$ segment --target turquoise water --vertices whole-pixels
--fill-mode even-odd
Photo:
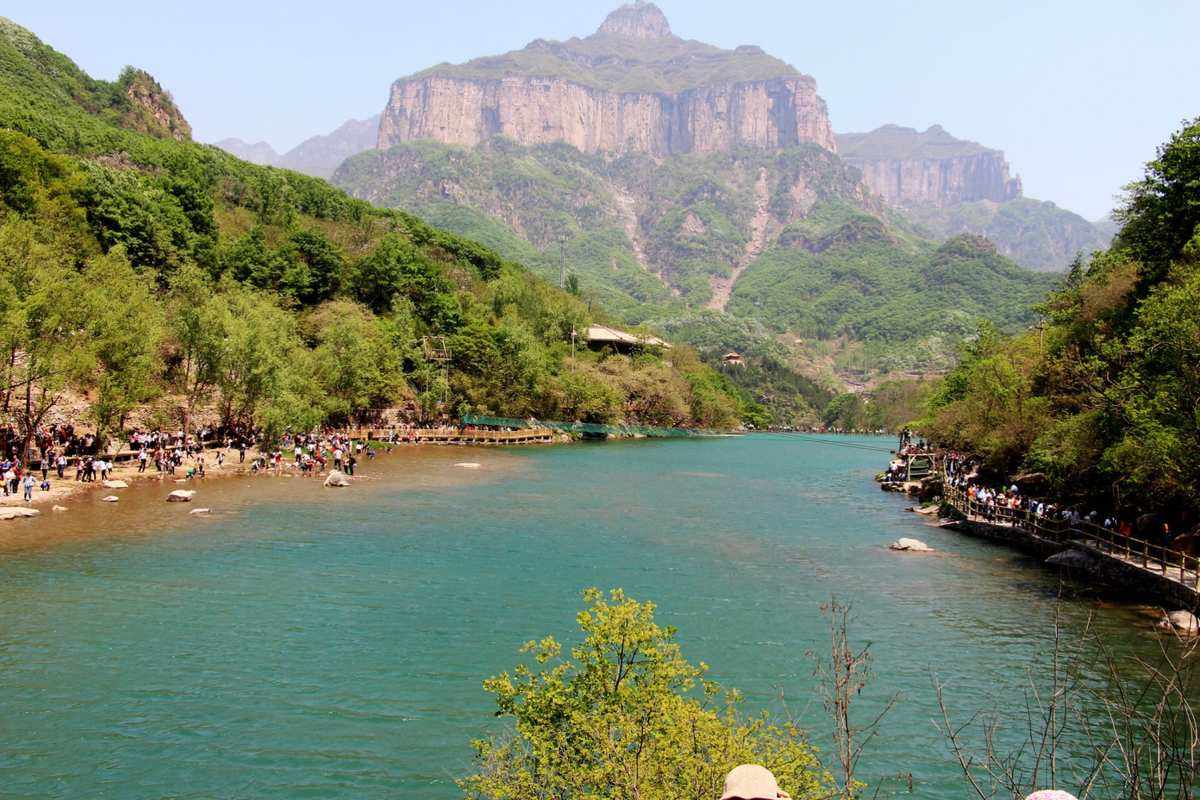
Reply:
[[[0,527],[0,796],[7,798],[360,798],[457,796],[453,781],[470,767],[469,741],[496,726],[480,680],[516,663],[519,643],[551,633],[569,641],[582,588],[623,586],[633,596],[658,602],[662,620],[678,627],[686,655],[712,664],[714,676],[745,691],[751,707],[773,706],[780,691],[823,738],[807,651],[826,647],[828,633],[818,608],[833,596],[854,605],[856,639],[872,641],[878,678],[867,704],[898,690],[903,695],[866,767],[869,774],[913,773],[920,798],[965,797],[933,723],[932,674],[952,682],[956,707],[1019,708],[1028,660],[1051,636],[1058,581],[1035,565],[1007,551],[926,526],[870,480],[887,455],[775,435],[698,441],[635,442],[503,451],[458,449],[402,451],[367,465],[369,478],[346,490],[324,490],[304,479],[209,481],[194,503],[214,508],[213,518],[188,516],[186,507],[162,503],[167,487],[130,489],[116,507],[88,499],[66,513]],[[1154,645],[1131,611],[1073,599],[1064,606],[1068,631],[1078,629],[1091,611],[1132,650]],[[903,535],[919,536],[943,553],[931,557],[890,553],[885,544]],[[454,466],[458,461],[480,462],[478,471]]]

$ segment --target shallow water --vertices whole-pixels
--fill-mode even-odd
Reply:
[[[469,741],[495,726],[481,679],[516,664],[519,643],[551,633],[570,641],[582,588],[623,586],[633,597],[657,601],[661,620],[677,626],[687,656],[710,663],[716,678],[744,690],[752,707],[773,706],[780,690],[822,738],[807,651],[826,647],[827,628],[818,608],[833,596],[854,605],[856,639],[872,641],[878,679],[866,702],[903,693],[866,768],[872,774],[912,772],[920,798],[964,797],[933,722],[932,674],[952,683],[955,707],[1019,709],[1027,664],[1052,638],[1058,580],[1014,553],[929,526],[871,481],[887,454],[765,435],[711,440],[618,443],[506,450],[406,449],[364,465],[368,477],[347,490],[325,490],[311,480],[264,478],[204,483],[191,507],[161,501],[173,485],[129,488],[115,506],[90,498],[62,513],[0,527],[0,797],[357,798],[457,796],[453,781],[470,767]],[[1075,598],[1062,606],[1068,633],[1080,629],[1089,615],[1133,652],[1155,646],[1133,610]],[[942,552],[932,557],[890,553],[885,544],[904,535],[920,537]],[[188,515],[197,505],[215,509],[211,518]],[[453,466],[460,461],[480,462],[478,471]]]

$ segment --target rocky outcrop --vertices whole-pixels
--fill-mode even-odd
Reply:
[[[837,149],[824,101],[817,95],[815,81],[752,46],[730,51],[673,37],[663,13],[648,3],[618,8],[592,37],[561,43],[537,40],[522,51],[455,66],[445,65],[395,82],[378,128],[378,149],[420,139],[471,147],[500,135],[527,146],[564,142],[586,153],[641,153],[659,157],[684,153],[729,152],[738,147],[777,148],[808,142]]]
[[[931,204],[940,207],[983,200],[1003,202],[1022,196],[1021,178],[1009,176],[1009,166],[1002,151],[986,148],[975,143],[956,139],[939,126],[933,126],[923,133],[896,125],[888,125],[866,134],[839,134],[837,138],[840,154],[844,160],[861,170],[864,182],[871,191],[892,205]]]
[[[122,117],[122,126],[160,138],[172,138],[182,141],[190,140],[192,132],[190,125],[183,116],[168,92],[162,88],[154,78],[143,70],[127,68],[122,74],[118,84],[123,91],[128,102],[128,110]]]

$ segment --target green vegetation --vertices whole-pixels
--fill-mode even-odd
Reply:
[[[157,401],[177,411],[185,425],[200,409],[215,409],[225,424],[255,424],[271,432],[354,418],[378,407],[402,404],[418,417],[467,411],[510,416],[572,417],[585,412],[597,421],[724,427],[755,411],[740,393],[680,347],[667,359],[649,352],[632,359],[584,351],[571,358],[571,336],[602,313],[572,293],[554,289],[480,244],[434,228],[404,212],[378,210],[313,178],[243,162],[217,149],[189,142],[186,123],[161,88],[145,73],[127,69],[115,84],[94,80],[22,28],[0,19],[0,308],[8,376],[3,404],[27,436],[69,393],[88,393],[95,422],[103,433],[121,427],[134,407]],[[446,373],[429,356],[427,341],[445,342],[450,358]]]
[[[841,796],[831,776],[824,772],[802,731],[789,722],[775,723],[767,715],[749,716],[740,710],[741,696],[706,678],[707,665],[691,663],[683,657],[673,629],[655,623],[653,603],[639,603],[616,589],[607,597],[594,588],[583,594],[588,607],[576,617],[584,639],[567,654],[553,637],[527,643],[522,649],[535,662],[484,681],[484,688],[496,698],[497,714],[514,722],[513,735],[475,742],[478,772],[459,782],[467,797],[494,800],[535,800],[548,797],[639,798],[658,800],[719,797],[725,773],[741,763],[759,763],[770,769],[787,792],[797,800]]]
[[[480,58],[459,65],[441,64],[417,73],[413,78],[436,76],[483,80],[522,76],[565,80],[588,87],[613,92],[673,93],[699,87],[800,76],[794,68],[756,47],[741,47],[731,51],[703,43],[671,37],[649,41],[598,33],[586,38],[558,42],[539,39],[519,50],[500,55]]]
[[[627,324],[653,324],[702,349],[709,364],[729,349],[746,349],[739,323],[757,327],[765,341],[787,333],[792,342],[774,362],[787,371],[816,374],[804,366],[832,346],[848,355],[816,370],[824,374],[922,373],[951,367],[958,344],[984,319],[1013,332],[1035,319],[1030,309],[1056,281],[1021,270],[981,242],[964,238],[938,248],[905,219],[872,207],[860,196],[856,173],[830,152],[811,144],[769,153],[748,149],[729,154],[687,154],[660,161],[632,154],[611,161],[560,145],[523,147],[499,138],[473,150],[418,141],[347,160],[333,180],[356,195],[384,205],[409,208],[437,224],[483,242],[549,280],[557,280],[562,259],[577,277],[581,296],[603,306]],[[712,296],[710,278],[728,276],[745,255],[759,209],[766,211],[764,249],[737,282],[726,314],[693,325]],[[764,383],[745,386],[755,397],[778,397],[784,386],[749,369],[739,379],[763,378]],[[771,415],[782,425],[809,417],[793,396]],[[819,412],[824,403],[802,392],[803,401]]]
[[[1054,493],[1127,511],[1164,510],[1178,523],[1194,524],[1198,504],[1194,488],[1200,480],[1200,316],[1200,193],[1200,121],[1193,121],[1174,134],[1147,166],[1144,178],[1131,186],[1118,216],[1124,227],[1110,250],[1074,264],[1064,287],[1041,306],[1046,321],[1038,328],[1008,339],[986,328],[965,352],[960,365],[942,381],[931,396],[923,429],[943,444],[983,456],[987,468],[1001,475],[1023,470],[1042,472]]]
[[[906,207],[904,213],[931,235],[938,238],[945,238],[964,233],[972,233],[985,236],[997,245],[999,251],[1022,266],[1041,271],[1059,272],[1065,270],[1078,253],[1089,257],[1093,252],[1109,247],[1114,231],[1105,230],[1077,215],[1052,203],[1025,198],[1018,198],[1002,203],[980,201],[944,207],[928,205]]]

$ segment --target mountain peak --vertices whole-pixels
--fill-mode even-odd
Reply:
[[[649,40],[671,38],[672,34],[669,23],[664,13],[655,4],[640,0],[624,5],[609,14],[596,33],[613,35],[642,40]]]

